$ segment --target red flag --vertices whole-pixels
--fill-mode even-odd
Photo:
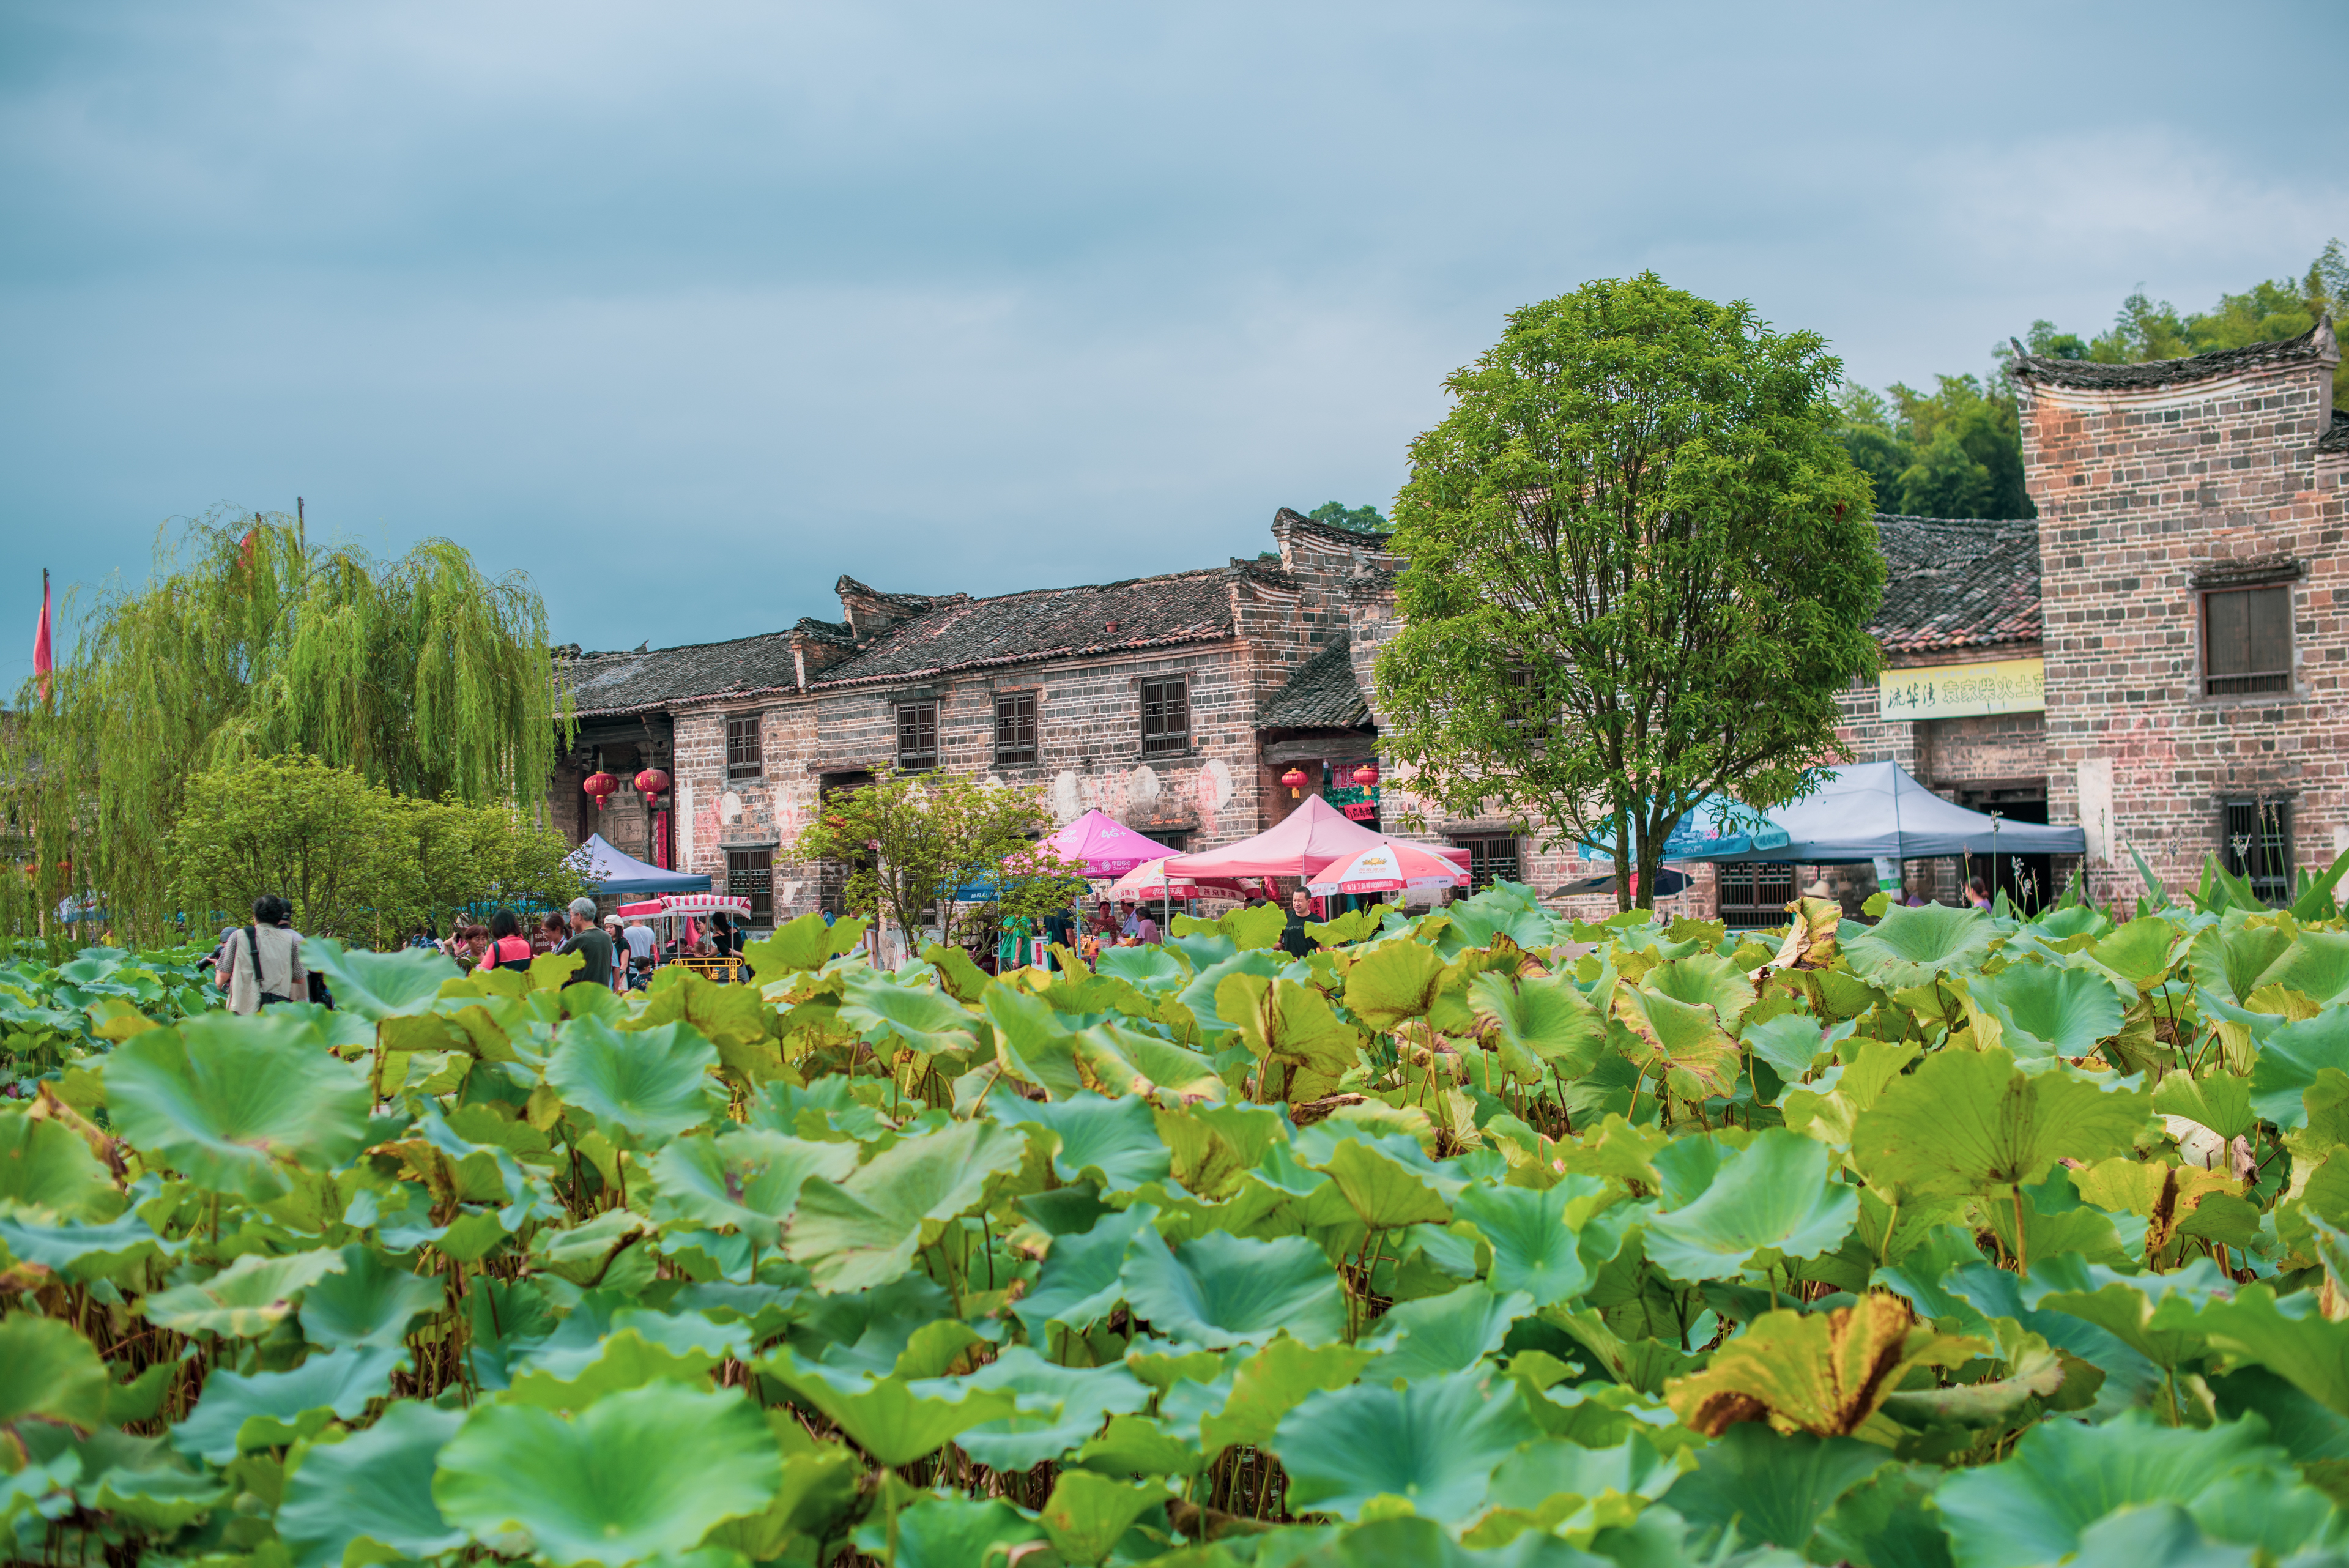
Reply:
[[[46,703],[50,695],[53,663],[51,621],[51,598],[48,572],[44,568],[44,601],[37,627],[34,656],[34,664],[40,697]]]

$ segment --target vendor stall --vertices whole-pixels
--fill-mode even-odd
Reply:
[[[657,867],[620,852],[599,834],[592,836],[567,857],[565,862],[580,873],[591,893],[605,896],[663,893],[709,893],[712,888],[711,877]]]

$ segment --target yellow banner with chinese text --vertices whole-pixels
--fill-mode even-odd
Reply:
[[[2033,658],[1979,663],[1919,668],[1885,669],[1880,674],[1880,714],[1887,720],[1918,721],[2044,711],[2044,659]]]

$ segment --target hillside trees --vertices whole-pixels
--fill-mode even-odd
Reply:
[[[460,545],[429,539],[400,557],[379,561],[353,547],[313,545],[290,517],[215,514],[163,535],[146,586],[104,589],[84,607],[67,601],[77,636],[46,701],[27,683],[6,749],[5,786],[12,821],[33,838],[47,902],[75,888],[101,892],[117,929],[129,936],[160,932],[172,910],[162,845],[181,815],[191,780],[212,769],[252,759],[304,753],[398,795],[538,812],[565,715],[548,657],[544,606],[524,577],[486,578]]]
[[[1646,275],[1601,282],[1514,313],[1499,344],[1448,380],[1455,407],[1412,446],[1413,471],[1396,505],[1396,548],[1410,560],[1397,589],[1402,630],[1381,651],[1376,670],[1388,753],[1412,770],[1407,788],[1464,818],[1502,811],[1526,824],[1634,846],[1619,868],[1619,900],[1631,897],[1621,874],[1638,867],[1640,903],[1651,901],[1663,843],[1682,816],[1708,794],[1727,791],[1764,807],[1800,795],[1836,753],[1836,692],[1876,667],[1868,626],[1884,581],[1865,482],[1840,444],[1832,392],[1841,369],[1816,334],[1775,332],[1743,304],[1714,305]]]

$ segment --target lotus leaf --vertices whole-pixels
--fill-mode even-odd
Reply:
[[[2017,1073],[2008,1052],[1993,1050],[1935,1052],[1915,1073],[1891,1082],[1874,1108],[1860,1114],[1855,1133],[1854,1159],[1873,1186],[1888,1184],[1903,1194],[1974,1193],[2039,1182],[2060,1157],[2090,1161],[2128,1149],[2148,1116],[2148,1096],[2052,1072],[2034,1075]]]
[[[1842,947],[1854,972],[1887,991],[1928,985],[1945,975],[1974,970],[1987,954],[1993,930],[1991,918],[1982,911],[1930,904],[1888,909],[1876,926],[1844,941]]]
[[[1340,1344],[1309,1345],[1281,1334],[1251,1354],[1217,1384],[1228,1383],[1219,1408],[1202,1412],[1195,1427],[1185,1429],[1185,1436],[1196,1438],[1203,1451],[1211,1455],[1229,1445],[1269,1446],[1281,1418],[1311,1393],[1347,1386],[1381,1354],[1374,1348]]]
[[[1058,1102],[998,1101],[994,1114],[1000,1122],[1040,1127],[1049,1140],[1054,1173],[1061,1180],[1071,1182],[1092,1178],[1107,1192],[1123,1193],[1168,1176],[1173,1159],[1147,1100],[1134,1097],[1106,1099],[1087,1090]]]
[[[119,1214],[123,1201],[107,1168],[95,1156],[85,1139],[55,1120],[0,1112],[0,1205],[16,1205],[62,1219],[103,1222]]]
[[[109,1110],[122,1136],[211,1190],[262,1200],[281,1197],[292,1188],[285,1167],[320,1172],[340,1167],[358,1150],[372,1098],[364,1072],[304,1044],[301,1025],[264,1013],[248,1018],[216,1012],[189,1019],[177,1027],[149,1031],[117,1047],[104,1064]]]
[[[307,1288],[298,1319],[305,1341],[326,1347],[397,1347],[404,1343],[410,1324],[419,1315],[439,1312],[444,1302],[444,1287],[438,1280],[423,1278],[390,1264],[378,1253],[358,1244],[339,1251],[345,1265],[341,1272],[326,1274]]]
[[[763,1249],[775,1249],[808,1179],[840,1182],[857,1168],[858,1149],[854,1143],[815,1142],[753,1127],[729,1131],[717,1137],[685,1137],[670,1142],[655,1156],[649,1168],[656,1192],[655,1218],[731,1227]]]
[[[1516,1320],[1531,1315],[1535,1303],[1523,1292],[1502,1295],[1474,1282],[1444,1293],[1399,1303],[1386,1312],[1366,1344],[1385,1353],[1371,1377],[1377,1381],[1410,1382],[1468,1370],[1501,1349]]]
[[[2018,961],[1995,976],[1972,981],[1969,994],[2001,1025],[2000,1041],[2017,1059],[2050,1056],[2084,1057],[2095,1053],[2100,1042],[2120,1032],[2127,1000],[2111,980],[2095,971]]]
[[[968,1010],[938,990],[899,984],[894,977],[872,970],[854,970],[846,976],[846,992],[840,1014],[841,1022],[885,1051],[893,1041],[927,1055],[943,1055],[966,1063],[978,1049],[977,1021]]]
[[[2337,1414],[2349,1415],[2349,1323],[2325,1318],[2313,1294],[2305,1292],[2279,1300],[2265,1284],[2246,1286],[2231,1302],[2212,1300],[2201,1309],[2199,1324],[2215,1347],[2235,1352],[2261,1365]]]
[[[1734,1028],[1756,1000],[1754,985],[1735,961],[1716,953],[1703,952],[1671,960],[1648,971],[1640,981],[1643,988],[1688,1004],[1710,1007],[1723,1025]]]
[[[1872,1293],[1852,1306],[1811,1313],[1781,1311],[1766,1313],[1721,1349],[1704,1370],[1670,1384],[1667,1401],[1692,1428],[1715,1436],[1737,1423],[1765,1420],[1779,1432],[1804,1431],[1821,1438],[1858,1432],[1911,1366],[1960,1365],[1989,1349],[1980,1341],[1940,1334],[1917,1323],[1906,1302]]]
[[[1061,1471],[1039,1521],[1061,1557],[1068,1563],[1095,1564],[1104,1561],[1131,1526],[1146,1510],[1163,1503],[1175,1492],[1171,1484],[1162,1480],[1133,1484],[1081,1469]]]
[[[743,955],[761,982],[787,979],[798,971],[820,970],[829,960],[855,947],[868,925],[863,919],[844,919],[828,924],[821,915],[811,911],[778,927],[771,937],[744,944]]]
[[[1844,1495],[1891,1460],[1886,1449],[1844,1437],[1779,1436],[1756,1424],[1733,1425],[1698,1457],[1696,1469],[1680,1478],[1663,1500],[1695,1522],[1733,1532],[1750,1546],[1775,1545],[1796,1551],[1809,1542],[1819,1522]]]
[[[1288,1497],[1293,1508],[1354,1520],[1384,1499],[1400,1499],[1422,1517],[1448,1522],[1464,1520],[1484,1506],[1498,1465],[1521,1446],[1543,1435],[1523,1403],[1516,1384],[1495,1375],[1464,1372],[1401,1387],[1363,1385],[1310,1395],[1281,1420],[1273,1444],[1290,1480]]]
[[[1784,1081],[1796,1084],[1807,1075],[1831,1044],[1816,1018],[1804,1013],[1787,1013],[1746,1023],[1739,1038],[1743,1046],[1755,1056],[1769,1064]]]
[[[2250,1080],[2222,1072],[2209,1072],[2198,1078],[2184,1071],[2175,1071],[2163,1077],[2156,1087],[2151,1103],[2156,1114],[2182,1116],[2205,1127],[2223,1140],[2244,1136],[2257,1125],[2258,1118],[2251,1103]]]
[[[1106,1023],[1077,1033],[1071,1045],[1081,1085],[1105,1095],[1145,1096],[1161,1105],[1219,1102],[1226,1094],[1225,1083],[1209,1058],[1152,1034]]]
[[[1139,1229],[1123,1266],[1122,1292],[1133,1312],[1161,1334],[1211,1347],[1265,1343],[1282,1331],[1309,1345],[1340,1339],[1346,1330],[1346,1309],[1341,1283],[1317,1244],[1299,1237],[1257,1241],[1213,1231],[1170,1250],[1154,1229]]]
[[[1374,1029],[1390,1030],[1409,1020],[1424,1016],[1432,1009],[1444,982],[1445,958],[1432,949],[1413,941],[1382,941],[1365,950],[1347,972],[1344,994],[1345,1006],[1355,1017]],[[1218,1011],[1225,1011],[1225,998],[1217,994]]]
[[[87,1430],[101,1425],[112,1385],[105,1366],[89,1343],[70,1325],[61,1321],[26,1315],[0,1317],[0,1430],[29,1418],[57,1422]]]
[[[1101,953],[1095,966],[1099,974],[1121,979],[1146,992],[1173,992],[1188,982],[1191,972],[1174,949],[1161,946],[1108,948]]]
[[[754,1406],[737,1394],[693,1391],[674,1384],[656,1384],[601,1398],[568,1421],[540,1408],[491,1404],[476,1407],[441,1451],[431,1493],[445,1519],[480,1542],[518,1530],[529,1537],[533,1553],[560,1565],[593,1563],[614,1568],[691,1549],[718,1522],[762,1511],[776,1490],[781,1459],[774,1437]]]
[[[974,1386],[968,1378],[940,1378],[914,1381],[895,1377],[878,1378],[806,1363],[787,1351],[761,1362],[759,1368],[828,1417],[879,1465],[894,1469],[912,1463],[974,1428],[1019,1414],[1019,1396],[1009,1391]]]
[[[1613,1007],[1624,1052],[1644,1072],[1667,1076],[1672,1094],[1685,1099],[1698,1099],[1729,1093],[1740,1065],[1737,1047],[1712,1007],[1690,1003],[1627,984],[1615,989]]]
[[[885,1283],[906,1272],[917,1249],[933,1241],[947,1223],[981,1202],[994,1179],[1019,1168],[1026,1153],[1021,1135],[992,1124],[964,1122],[899,1142],[838,1183],[816,1178],[802,1187],[799,1206],[785,1231],[785,1249],[792,1260],[809,1268],[819,1289],[834,1293]]]
[[[1560,976],[1516,979],[1493,971],[1471,978],[1467,993],[1478,1026],[1490,1032],[1511,1073],[1537,1079],[1545,1064],[1562,1079],[1580,1076],[1597,1064],[1606,1038],[1606,1018],[1572,981]]]
[[[350,1547],[366,1543],[398,1556],[424,1559],[464,1544],[466,1533],[449,1525],[432,1497],[432,1479],[439,1453],[463,1423],[464,1413],[402,1400],[390,1406],[373,1425],[337,1442],[311,1447],[286,1480],[284,1501],[276,1515],[277,1530],[294,1553],[295,1568],[330,1568],[346,1563]]]
[[[941,1392],[947,1384],[1015,1396],[1019,1413],[964,1430],[955,1440],[973,1459],[1003,1471],[1024,1470],[1047,1460],[1056,1459],[1092,1438],[1112,1414],[1137,1414],[1148,1407],[1153,1392],[1121,1366],[1078,1369],[1052,1365],[1027,1346],[1012,1346],[985,1366],[961,1379],[927,1379],[907,1385],[916,1394]]]
[[[672,1023],[650,1029],[621,1032],[598,1018],[575,1018],[564,1025],[545,1068],[546,1080],[571,1106],[594,1118],[597,1127],[620,1147],[650,1148],[710,1120],[724,1098],[708,1071],[719,1061],[716,1050],[688,1024]]]
[[[314,1251],[277,1257],[246,1254],[207,1281],[182,1285],[148,1295],[141,1303],[145,1316],[158,1326],[190,1334],[207,1331],[231,1339],[263,1335],[295,1310],[295,1299],[311,1285],[346,1267],[339,1251]]]
[[[1571,1299],[1588,1286],[1592,1273],[1580,1253],[1578,1236],[1582,1223],[1612,1196],[1604,1181],[1593,1177],[1569,1173],[1547,1189],[1478,1184],[1460,1193],[1454,1210],[1491,1248],[1490,1284],[1495,1293],[1525,1292],[1538,1307]]]
[[[2260,1116],[2285,1131],[2305,1127],[2307,1118],[2303,1096],[2323,1069],[2349,1070],[2349,1004],[2333,1003],[2306,1020],[2283,1023],[2268,1031],[2261,1043],[2250,1075],[2251,1104]]]
[[[74,1221],[50,1225],[0,1213],[0,1244],[14,1260],[88,1281],[113,1276],[161,1253],[176,1251],[175,1245],[162,1240],[135,1210],[99,1225]]]
[[[1112,1313],[1123,1295],[1123,1269],[1136,1235],[1153,1226],[1156,1211],[1150,1204],[1138,1204],[1122,1214],[1104,1214],[1087,1231],[1055,1238],[1035,1287],[1012,1306],[1034,1340],[1042,1344],[1049,1324],[1081,1331]]]
[[[386,953],[350,950],[332,939],[310,936],[302,944],[304,963],[325,976],[337,1008],[371,1022],[430,1012],[445,981],[459,978],[460,972],[453,961],[437,950],[411,949]]]
[[[871,1521],[858,1527],[853,1538],[860,1551],[899,1568],[964,1568],[993,1560],[1011,1563],[1011,1548],[1046,1539],[1044,1530],[1002,1500],[926,1497],[895,1516],[895,1550],[891,1549],[891,1525]]]
[[[172,1445],[183,1453],[224,1467],[240,1450],[285,1445],[298,1437],[315,1437],[331,1418],[352,1419],[364,1412],[371,1400],[389,1395],[392,1372],[405,1369],[409,1359],[404,1347],[351,1348],[312,1356],[290,1371],[243,1375],[218,1369],[206,1377],[201,1400],[170,1433]]]
[[[1857,1194],[1854,1188],[1827,1179],[1833,1155],[1823,1144],[1783,1129],[1765,1129],[1744,1150],[1728,1154],[1699,1197],[1647,1222],[1647,1257],[1674,1278],[1693,1281],[1733,1278],[1766,1251],[1795,1258],[1812,1258],[1838,1245],[1850,1231],[1857,1214]]]

